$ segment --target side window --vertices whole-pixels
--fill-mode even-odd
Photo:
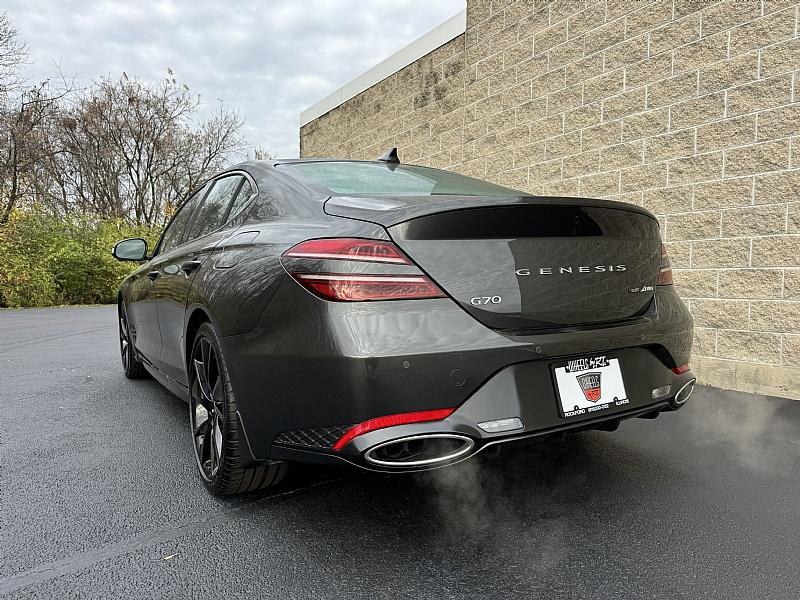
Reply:
[[[231,202],[244,178],[238,175],[221,178],[213,182],[213,186],[193,218],[188,239],[195,239],[203,236],[221,227],[225,222]]]
[[[183,204],[175,215],[165,231],[158,249],[158,253],[162,253],[170,250],[183,243],[193,214],[211,184],[209,182],[187,200]]]
[[[249,200],[253,192],[251,185],[245,178],[239,191],[231,206],[228,219],[230,219],[236,216]]]

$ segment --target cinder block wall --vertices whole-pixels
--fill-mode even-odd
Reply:
[[[694,315],[696,327],[692,367],[703,382],[721,387],[800,398],[800,157],[800,46],[797,3],[765,0],[706,1],[626,0],[539,2],[528,0],[467,0],[467,32],[300,129],[301,156],[374,158],[396,145],[403,161],[444,168],[506,184],[536,194],[607,197],[646,206],[657,215],[674,265],[677,286]]]

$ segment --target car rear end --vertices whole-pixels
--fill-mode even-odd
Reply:
[[[520,439],[588,429],[615,429],[622,420],[633,417],[651,418],[681,407],[693,390],[694,378],[688,366],[692,336],[692,319],[674,289],[670,267],[655,218],[639,207],[597,199],[476,196],[361,198],[338,195],[325,204],[326,215],[341,220],[341,236],[303,240],[282,253],[281,263],[287,275],[264,315],[263,328],[269,336],[250,335],[231,341],[240,360],[237,369],[252,395],[262,386],[270,401],[250,402],[243,418],[254,457],[319,462],[348,462],[372,470],[399,471],[438,467],[464,459],[490,446]],[[348,223],[375,223],[377,233],[369,239],[347,236]],[[296,318],[285,318],[287,305]]]

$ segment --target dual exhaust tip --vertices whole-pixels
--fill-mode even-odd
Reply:
[[[410,436],[392,440],[376,445],[365,452],[364,458],[367,462],[377,466],[386,467],[419,469],[424,468],[431,468],[458,460],[466,457],[473,451],[475,444],[472,438],[464,435],[445,433],[435,433]]]

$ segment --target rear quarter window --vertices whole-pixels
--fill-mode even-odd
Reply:
[[[245,177],[238,175],[224,177],[213,182],[213,186],[194,216],[189,234],[189,239],[196,239],[222,227],[225,223],[229,207]]]

